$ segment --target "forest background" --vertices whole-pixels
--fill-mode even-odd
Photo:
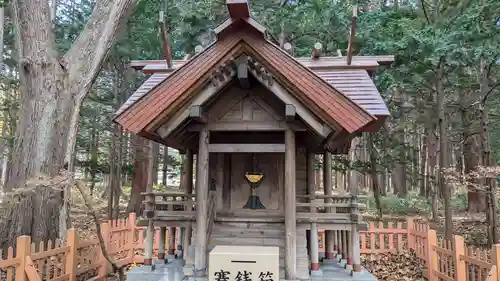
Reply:
[[[140,212],[140,196],[150,180],[157,190],[183,190],[171,180],[182,176],[182,157],[178,152],[155,144],[153,174],[148,173],[148,142],[123,130],[112,121],[113,114],[146,77],[128,67],[131,60],[164,59],[162,36],[167,33],[174,60],[194,54],[197,45],[205,47],[215,39],[213,29],[227,17],[224,0],[139,0],[94,1],[82,0],[16,0],[1,3],[0,16],[1,79],[0,84],[2,214],[0,224],[0,246],[10,245],[18,234],[31,234],[36,242],[57,236],[70,226],[79,223],[81,199],[70,183],[76,179],[87,182],[100,213],[109,217],[118,217],[124,212]],[[342,192],[355,184],[368,198],[368,215],[419,215],[431,218],[448,237],[455,231],[478,244],[490,245],[497,242],[497,178],[500,153],[500,0],[359,0],[356,36],[354,47],[354,55],[395,55],[395,61],[389,68],[381,68],[373,77],[392,114],[381,131],[355,138],[349,157],[335,156],[333,167],[337,191]],[[253,0],[251,4],[253,16],[268,28],[269,38],[280,46],[290,42],[295,56],[309,56],[316,41],[323,44],[323,56],[336,56],[347,49],[353,5],[352,1],[312,0]],[[70,171],[70,176],[60,174],[62,167]],[[163,20],[167,28],[163,34],[160,27]]]

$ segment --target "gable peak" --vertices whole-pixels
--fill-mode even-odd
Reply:
[[[243,18],[249,18],[250,16],[250,10],[248,0],[227,0],[226,3],[229,13],[231,19],[236,20]]]

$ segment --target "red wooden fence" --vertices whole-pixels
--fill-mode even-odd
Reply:
[[[393,220],[382,222],[370,222],[368,230],[361,232],[360,246],[362,254],[375,258],[384,254],[405,250],[414,251],[417,257],[425,267],[424,275],[430,281],[496,281],[500,275],[500,245],[495,245],[492,249],[484,250],[466,246],[462,236],[454,236],[453,241],[448,241],[437,235],[435,230],[430,229],[427,223],[411,218],[401,220]],[[76,281],[105,279],[111,268],[101,252],[98,239],[86,240],[81,239],[74,230],[70,230],[64,243],[58,240],[36,245],[32,244],[29,236],[18,237],[15,254],[12,247],[8,248],[4,259],[0,258],[0,270],[2,274],[2,280],[11,281]],[[130,214],[129,219],[106,222],[101,224],[101,229],[105,245],[113,259],[120,265],[143,263],[144,237],[144,227],[137,227],[135,214]],[[324,251],[324,231],[319,231],[320,251]],[[158,248],[158,243],[155,244],[155,252]]]
[[[480,249],[466,245],[462,236],[455,235],[453,241],[449,241],[438,235],[435,230],[431,230],[428,223],[411,218],[401,220],[393,219],[388,221],[370,222],[368,230],[361,232],[360,246],[362,254],[376,258],[380,255],[405,250],[414,251],[416,256],[425,267],[423,274],[429,281],[497,281],[500,274],[500,243],[489,249]],[[320,241],[324,241],[324,232],[320,230]],[[324,251],[324,244],[321,250]]]

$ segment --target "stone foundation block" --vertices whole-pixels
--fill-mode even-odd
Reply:
[[[310,275],[313,277],[319,277],[323,276],[323,272],[321,269],[316,271],[311,270]]]
[[[336,264],[338,263],[336,259],[323,259],[323,264],[327,265],[332,264]]]
[[[183,267],[183,271],[184,275],[189,276],[194,276],[194,266],[192,265],[186,265]]]
[[[342,255],[341,254],[337,254],[336,258],[338,263],[339,262],[340,262],[342,258]]]

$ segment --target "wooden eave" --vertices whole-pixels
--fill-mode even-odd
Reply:
[[[169,77],[117,117],[114,120],[131,132],[143,135],[145,130],[152,135],[159,126],[176,111],[180,109],[207,83],[214,68],[223,63],[245,52],[256,58],[271,71],[274,76],[301,102],[306,105],[319,117],[327,123],[335,127],[339,126],[348,133],[353,133],[378,120],[319,77],[310,69],[299,62],[275,45],[263,38],[261,33],[252,28],[247,28],[230,34],[219,40],[171,73]],[[141,68],[137,62],[134,67]]]
[[[294,58],[305,66],[313,70],[324,69],[324,70],[341,69],[364,69],[366,70],[373,69],[381,65],[391,65],[394,61],[394,55],[388,55],[382,56],[353,56],[353,60],[350,66],[346,64],[346,57],[321,57],[317,59],[313,59],[310,57],[300,57]],[[137,70],[141,70],[148,66],[155,65],[156,72],[170,72],[178,68],[187,62],[187,60],[173,60],[173,69],[168,69],[165,60],[132,60],[129,66]]]
[[[231,18],[226,19],[226,20],[214,29],[214,33],[218,36],[231,26],[239,21],[242,21],[251,26],[264,35],[265,34],[267,29],[257,21],[250,17],[248,18],[241,18],[237,19]]]
[[[164,119],[168,113],[167,109],[173,109],[182,107],[188,96],[195,92],[203,87],[209,77],[211,71],[224,56],[228,57],[238,49],[235,48],[241,39],[236,36],[223,40],[217,41],[173,72],[168,78],[153,89],[121,114],[115,118],[115,121],[128,130],[134,133],[138,134],[156,119]],[[160,122],[163,120],[155,120]]]
[[[338,124],[349,133],[353,133],[377,119],[362,108],[315,74],[312,70],[298,62],[294,58],[274,44],[268,41],[264,45],[260,38],[249,35],[244,35],[244,40],[253,52],[253,56],[260,58],[261,63],[276,74],[281,76],[279,80],[304,104],[310,106],[311,110],[331,125]]]

